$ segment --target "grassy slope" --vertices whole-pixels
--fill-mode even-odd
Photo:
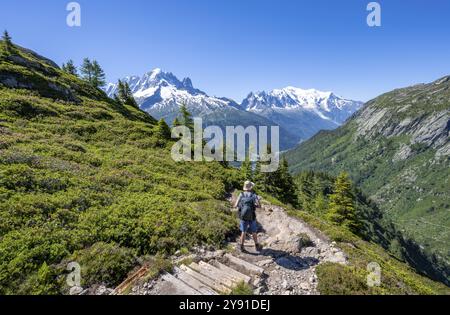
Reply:
[[[384,212],[406,236],[415,240],[429,253],[434,253],[442,262],[450,258],[450,235],[447,231],[450,227],[450,218],[448,214],[450,207],[450,196],[448,192],[450,176],[450,159],[446,157],[435,159],[436,150],[421,144],[410,144],[411,136],[404,134],[388,137],[377,134],[373,138],[356,137],[358,126],[356,117],[339,129],[329,132],[322,132],[286,155],[295,173],[308,169],[327,172],[336,175],[343,170],[349,172],[356,184],[376,201]],[[396,127],[404,120],[410,117],[423,119],[436,112],[449,109],[449,82],[440,84],[420,85],[390,92],[370,102],[367,106],[389,110],[388,124]],[[413,154],[407,160],[395,160],[394,156],[403,145],[409,145]]]
[[[236,226],[236,219],[227,212],[223,197],[234,172],[214,163],[175,163],[170,157],[170,145],[166,148],[159,148],[153,135],[154,119],[136,108],[118,106],[103,94],[75,77],[66,74],[33,55],[18,50],[13,57],[0,56],[0,78],[13,77],[28,89],[13,89],[0,87],[0,294],[58,292],[55,282],[64,262],[74,259],[82,263],[83,286],[99,280],[111,285],[117,284],[138,262],[135,258],[159,252],[167,252],[201,243],[219,244]]]

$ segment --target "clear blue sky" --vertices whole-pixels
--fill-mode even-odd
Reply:
[[[0,7],[0,29],[8,29],[15,42],[32,49],[60,64],[71,57],[78,65],[85,56],[97,59],[105,69],[109,82],[131,74],[140,75],[156,67],[172,72],[180,78],[190,76],[195,86],[212,95],[232,97],[239,102],[251,91],[275,89],[290,85],[300,87],[334,91],[342,96],[365,101],[391,89],[421,82],[428,82],[450,73],[450,0],[390,0],[378,1],[382,7],[382,27],[370,29],[366,23],[368,0],[191,0],[79,0],[82,10],[82,25],[79,29],[66,26],[66,4],[70,1],[60,0],[25,1],[21,0],[2,0]]]

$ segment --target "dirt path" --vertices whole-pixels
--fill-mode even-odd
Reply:
[[[288,216],[284,209],[264,202],[261,209],[257,209],[257,218],[259,229],[258,236],[264,248],[259,252],[255,251],[253,241],[249,237],[245,243],[245,252],[238,251],[236,242],[230,243],[227,250],[218,250],[210,251],[201,248],[189,256],[191,263],[187,266],[179,263],[172,274],[164,274],[158,279],[134,286],[131,290],[131,294],[157,295],[172,294],[214,294],[220,292],[228,292],[232,286],[243,280],[251,286],[255,294],[268,295],[311,295],[318,294],[317,285],[316,266],[324,262],[332,262],[346,264],[345,254],[324,236],[319,232],[302,221]],[[178,258],[178,262],[185,258]],[[233,196],[228,200],[232,202]]]
[[[257,218],[259,225],[258,237],[265,248],[258,254],[254,249],[252,240],[247,239],[245,247],[249,253],[240,253],[239,256],[246,260],[264,268],[267,275],[265,282],[266,287],[255,293],[270,294],[317,294],[317,277],[315,271],[317,265],[326,261],[346,264],[346,258],[344,253],[319,232],[300,220],[288,216],[283,208],[265,203],[257,212]],[[312,244],[302,245],[308,238]]]

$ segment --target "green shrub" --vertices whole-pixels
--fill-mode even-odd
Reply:
[[[363,295],[370,294],[370,291],[366,283],[364,278],[357,274],[354,268],[334,263],[325,263],[318,266],[316,270],[319,279],[318,290],[322,295]]]
[[[137,263],[135,252],[133,250],[121,247],[116,244],[99,242],[88,248],[77,251],[67,260],[70,261],[77,262],[81,267],[81,286],[86,287],[96,284],[103,284],[109,287],[117,285],[126,277],[128,273]]]
[[[300,249],[302,248],[314,246],[314,244],[312,240],[310,238],[306,233],[301,233],[297,235],[298,239],[298,244]]]
[[[253,290],[251,286],[243,281],[242,281],[235,286],[230,293],[230,295],[253,295]]]

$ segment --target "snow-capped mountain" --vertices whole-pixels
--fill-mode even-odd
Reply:
[[[306,90],[294,87],[287,87],[282,89],[277,89],[267,92],[250,93],[241,105],[247,111],[253,112],[265,117],[286,128],[303,139],[308,139],[320,130],[325,129],[334,129],[343,123],[364,104],[360,102],[342,98],[331,92],[324,92],[313,89]]]
[[[202,91],[194,88],[190,78],[185,78],[181,81],[170,72],[164,72],[160,69],[155,69],[150,72],[143,75],[142,77],[134,76],[124,78],[123,81],[128,83],[133,94],[141,109],[147,111],[154,117],[158,119],[163,118],[170,124],[178,114],[178,111],[181,104],[185,104],[190,112],[194,115],[203,117],[218,110],[228,110],[235,111],[240,110],[239,105],[230,99],[209,96]],[[111,98],[117,91],[117,84],[107,84],[106,92]]]
[[[233,100],[223,97],[210,96],[198,89],[194,88],[191,79],[187,78],[180,80],[170,72],[165,72],[160,69],[155,69],[150,72],[145,74],[141,77],[137,76],[124,77],[123,81],[128,83],[133,94],[141,109],[145,110],[156,119],[164,118],[170,125],[179,114],[180,105],[184,104],[194,117],[202,117],[205,125],[217,125],[225,129],[226,126],[272,126],[276,124],[266,118],[254,113],[245,110]],[[281,149],[287,149],[296,145],[295,136],[290,134],[283,126],[280,126],[280,133],[282,137],[280,145]],[[109,83],[104,91],[111,97],[117,92],[117,84]]]
[[[193,86],[191,79],[187,78],[180,80],[170,72],[165,72],[160,69],[155,69],[140,77],[136,76],[125,77],[122,81],[127,82],[140,107],[157,119],[163,118],[170,124],[179,114],[179,109],[182,104],[186,105],[188,109],[194,116],[202,117],[205,125],[218,125],[222,127],[241,125],[245,127],[250,125],[261,126],[280,125],[281,149],[287,149],[293,147],[299,142],[308,139],[321,129],[333,129],[339,126],[362,105],[362,103],[344,99],[337,96],[330,92],[323,92],[315,90],[303,90],[298,88],[290,87],[269,92],[250,93],[241,105],[228,98],[211,96]],[[106,93],[111,97],[117,92],[117,84],[109,83],[105,89]]]

